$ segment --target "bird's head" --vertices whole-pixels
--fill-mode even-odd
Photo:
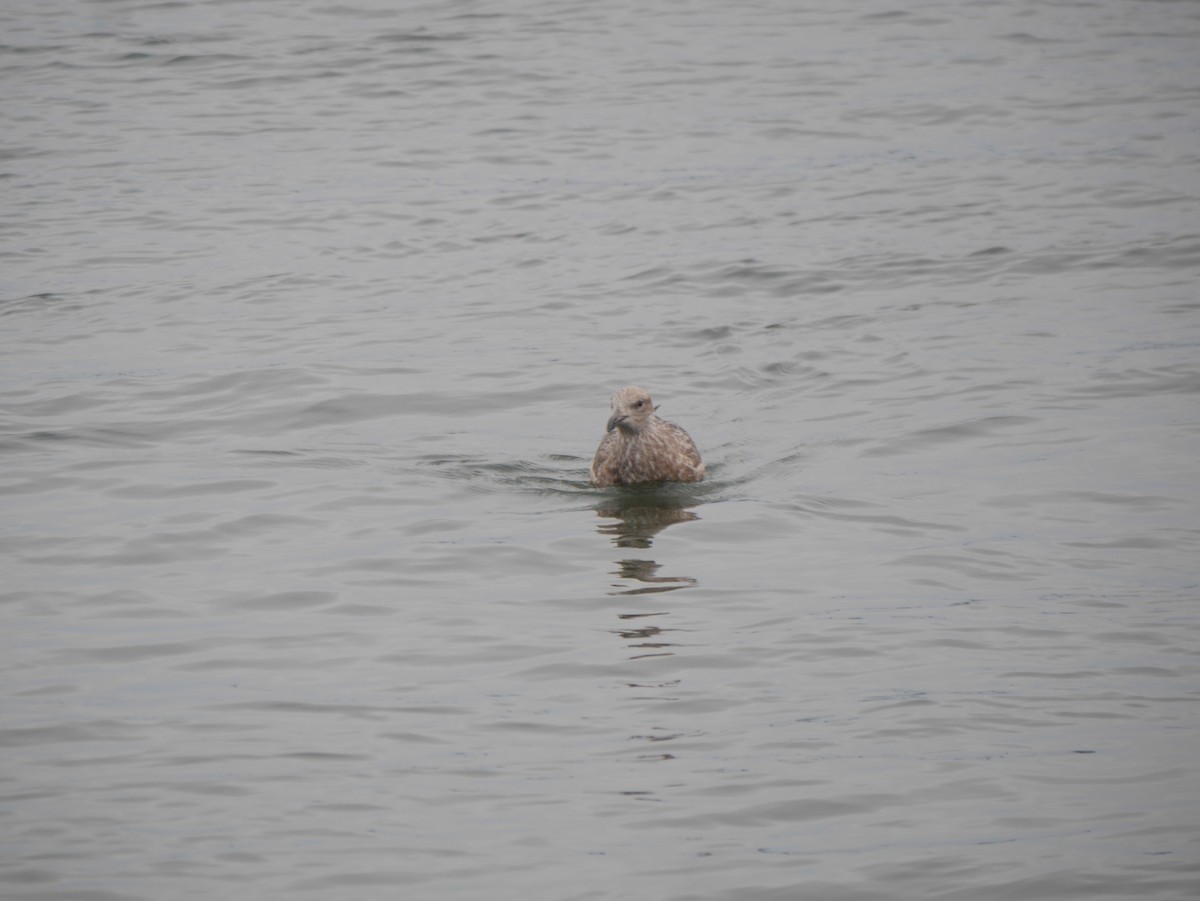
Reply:
[[[613,394],[611,400],[612,414],[607,424],[608,432],[618,428],[627,433],[638,433],[653,419],[655,409],[650,394],[643,389],[635,386],[629,386],[620,389]]]

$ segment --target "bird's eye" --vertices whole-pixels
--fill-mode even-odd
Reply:
[[[642,408],[644,405],[644,400],[639,400],[634,404],[635,408]]]

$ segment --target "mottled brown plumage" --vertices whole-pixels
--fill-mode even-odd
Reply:
[[[644,389],[631,386],[620,389],[611,396],[612,415],[607,424],[607,430],[597,450],[591,466],[591,479],[596,486],[603,487],[658,481],[696,482],[704,478],[705,468],[694,442],[682,428],[655,415],[652,399]]]

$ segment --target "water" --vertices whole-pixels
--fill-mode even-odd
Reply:
[[[1200,391],[1200,7],[1190,3],[726,4],[53,2],[9,4],[0,14],[3,93],[2,451],[4,898],[21,899],[303,898],[826,899],[1193,898],[1199,890],[1197,396]],[[640,383],[703,450],[710,476],[702,485],[598,492],[585,479],[615,387]]]

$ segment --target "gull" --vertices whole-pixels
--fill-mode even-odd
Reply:
[[[590,468],[591,479],[598,488],[658,481],[696,482],[704,478],[705,468],[694,442],[684,429],[655,415],[656,408],[648,392],[636,385],[618,389],[611,397],[612,413]]]

